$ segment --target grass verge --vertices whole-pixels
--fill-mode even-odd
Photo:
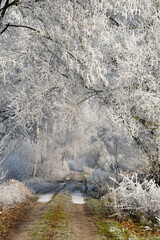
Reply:
[[[48,207],[47,208],[41,217],[36,222],[34,227],[30,233],[28,240],[49,240],[54,238],[55,239],[69,239],[68,222],[69,224],[70,215],[69,211],[70,203],[70,198],[65,195],[59,194],[51,200]]]
[[[37,199],[36,197],[32,197],[30,198],[29,198],[25,201],[21,203],[17,204],[16,204],[13,206],[8,207],[2,210],[2,212],[0,215],[0,240],[4,240],[9,238],[8,237],[13,230],[15,230],[22,220],[27,211],[31,208],[36,201]]]
[[[91,198],[90,197],[87,201],[87,206],[90,212],[94,214],[96,221],[96,225],[98,229],[99,234],[102,236],[102,239],[125,240],[160,240],[160,229],[152,229],[152,231],[147,231],[149,230],[139,223],[132,222],[134,221],[130,219],[126,220],[117,220],[119,219],[109,217],[110,213],[109,214],[109,209],[99,200]]]

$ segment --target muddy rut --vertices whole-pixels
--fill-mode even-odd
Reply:
[[[72,239],[77,240],[98,240],[97,230],[94,223],[93,216],[91,216],[88,212],[86,208],[86,205],[73,204],[72,207],[72,214],[71,225],[71,229]]]

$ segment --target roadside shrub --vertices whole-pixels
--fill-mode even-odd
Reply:
[[[110,190],[109,185],[111,181],[109,177],[107,177],[111,174],[110,173],[100,169],[97,169],[93,171],[91,176],[88,180],[92,183],[94,187],[92,196],[99,198],[103,196],[104,196],[104,194]]]
[[[0,185],[0,207],[1,209],[10,205],[14,205],[15,203],[19,203],[24,201],[27,198],[31,196],[31,194],[28,188],[22,183],[16,180],[12,180],[14,179],[11,180]]]
[[[122,181],[119,183],[117,188],[112,188],[110,193],[109,194],[105,196],[105,200],[106,204],[110,204],[110,205],[118,215],[122,216],[124,215],[128,215],[131,217],[138,218],[139,220],[143,218],[147,219],[151,223],[156,223],[160,224],[160,187],[156,185],[154,181],[150,179],[150,181],[146,180],[141,183],[137,180],[137,175],[135,175],[131,177],[127,176],[123,176]],[[111,179],[115,182],[117,180]],[[110,201],[107,200],[110,199]]]

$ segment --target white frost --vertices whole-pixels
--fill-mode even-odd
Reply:
[[[84,198],[85,197],[83,197],[81,192],[77,190],[77,192],[76,190],[73,194],[72,192],[72,202],[75,204],[84,204],[85,203]]]
[[[49,193],[47,194],[39,195],[39,197],[38,202],[43,203],[49,202],[52,198],[52,196],[55,194],[53,193]]]

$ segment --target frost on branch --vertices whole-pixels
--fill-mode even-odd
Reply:
[[[112,200],[110,204],[111,204],[111,206],[118,215],[120,215],[124,216],[128,215],[132,217],[136,217],[142,218],[144,217],[154,223],[160,223],[159,218],[160,220],[160,187],[156,185],[154,181],[150,180],[151,181],[145,180],[144,182],[140,183],[137,178],[137,175],[133,175],[132,177],[127,176],[123,176],[122,182],[118,183],[118,188],[112,188],[110,194],[106,195],[106,200],[109,196]],[[114,179],[111,180],[115,181]],[[107,205],[107,200],[106,203]]]
[[[1,183],[5,177],[8,171],[7,170],[5,171],[2,166],[3,162],[1,159],[0,164],[0,185]],[[0,152],[1,154],[1,150]]]
[[[7,172],[3,170],[2,166],[0,169],[0,184],[5,177]]]

